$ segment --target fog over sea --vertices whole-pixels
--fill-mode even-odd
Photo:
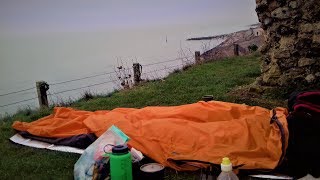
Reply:
[[[258,22],[254,10],[255,4],[254,0],[250,0],[240,3],[234,0],[235,5],[219,0],[221,8],[226,8],[230,6],[231,10],[228,15],[224,10],[214,10],[216,6],[207,7],[197,1],[191,2],[186,2],[185,7],[174,1],[157,2],[157,8],[149,10],[155,4],[145,1],[147,7],[141,8],[133,2],[131,7],[123,6],[120,1],[92,3],[85,1],[58,1],[54,3],[50,1],[26,0],[29,1],[16,1],[0,2],[0,114],[15,112],[19,108],[29,107],[34,108],[38,107],[38,100],[33,98],[37,97],[35,86],[36,81],[42,80],[52,84],[90,76],[91,78],[84,79],[61,84],[51,85],[48,93],[55,94],[47,96],[50,103],[71,98],[78,99],[84,91],[89,90],[94,93],[108,93],[117,88],[117,83],[112,82],[79,89],[78,88],[110,81],[117,78],[115,73],[105,75],[101,73],[115,72],[115,67],[121,65],[131,69],[133,61],[145,65],[165,61],[174,60],[170,62],[143,67],[142,72],[150,72],[147,74],[143,74],[144,78],[150,78],[164,76],[184,62],[175,59],[185,56],[194,56],[195,51],[203,51],[216,45],[222,41],[186,41],[186,39],[194,37],[209,36],[232,32],[247,28],[247,25]],[[211,11],[219,12],[219,16],[214,14],[210,15]],[[22,100],[29,100],[16,104],[8,105]],[[17,93],[7,94],[17,91],[31,89]],[[117,11],[117,6],[119,11],[127,10],[122,14]],[[76,89],[71,91],[60,93],[61,91]],[[197,2],[200,6],[193,8]],[[161,71],[153,71],[158,69],[165,69]],[[233,14],[234,11],[241,15]],[[238,8],[233,7],[238,4]]]

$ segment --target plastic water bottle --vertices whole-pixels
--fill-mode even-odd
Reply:
[[[110,154],[110,165],[111,179],[114,180],[132,180],[132,164],[131,155],[127,146],[128,145],[117,145],[112,148],[112,154]]]
[[[222,160],[221,167],[221,171],[222,171],[218,177],[217,180],[238,180],[240,179],[236,176],[237,175],[233,173],[232,168],[232,164],[229,158],[228,157],[224,157]]]

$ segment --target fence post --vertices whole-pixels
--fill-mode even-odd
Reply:
[[[196,64],[200,64],[201,63],[200,52],[201,51],[195,51],[195,60]]]
[[[40,108],[46,108],[44,107],[48,108],[49,107],[48,103],[47,94],[47,90],[49,89],[49,85],[44,81],[38,81],[37,83],[36,81],[36,86],[37,90],[38,98]]]
[[[141,80],[142,66],[142,65],[138,63],[134,63],[133,66],[134,81],[134,84],[138,84]]]
[[[234,44],[234,54],[235,56],[239,56],[239,45],[238,44]]]

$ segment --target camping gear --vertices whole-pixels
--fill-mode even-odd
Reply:
[[[149,164],[145,164],[140,167],[141,175],[141,179],[144,180],[163,180],[164,178],[164,166],[158,163],[147,163]]]
[[[104,157],[99,160],[95,162],[93,169],[92,180],[104,180],[109,177],[110,174],[110,170],[109,157]]]
[[[284,108],[276,108],[271,111],[262,107],[215,101],[204,102],[203,100],[197,103],[177,106],[161,107],[146,107],[141,109],[129,108],[117,108],[110,111],[98,111],[94,112],[75,110],[71,108],[55,107],[53,114],[35,121],[29,123],[23,122],[14,122],[13,128],[20,131],[26,131],[33,135],[44,137],[69,137],[77,135],[94,133],[98,137],[102,136],[108,128],[114,125],[121,129],[124,133],[130,137],[128,144],[162,165],[173,168],[177,170],[196,170],[205,166],[191,161],[206,162],[219,165],[222,157],[227,156],[231,158],[232,164],[240,169],[262,169],[271,170],[278,166],[284,155],[288,142],[288,131],[286,117],[288,111]],[[98,138],[93,144],[97,147]],[[77,167],[77,163],[82,161],[81,157],[74,167]],[[95,163],[90,160],[89,163]]]
[[[48,142],[46,143],[57,145],[68,146],[77,148],[81,149],[85,149],[97,139],[97,138],[93,133],[87,134],[83,134],[69,137],[63,138],[56,138],[40,137],[33,135],[25,131],[21,131],[17,133],[25,138],[29,139],[36,140],[43,142]]]
[[[111,152],[112,146],[109,145],[116,145],[123,144],[129,139],[121,130],[114,126],[111,126],[108,130],[101,135],[98,139],[87,148],[85,150],[74,166],[74,179],[76,180],[81,179],[92,179],[94,174],[94,168],[95,166],[104,167],[104,164],[108,165],[109,161],[109,157],[104,157],[105,152]],[[109,171],[109,168],[106,169]],[[106,174],[109,175],[109,173]]]
[[[289,170],[289,174],[298,178],[305,176],[309,173],[316,178],[320,176],[320,111],[320,91],[308,91],[306,92],[297,92],[291,94],[288,103],[288,107],[290,111],[288,118],[288,126],[290,134],[289,139],[289,145],[287,151],[287,155]]]
[[[61,145],[52,144],[45,142],[37,140],[27,138],[23,137],[18,133],[17,133],[9,139],[11,142],[18,144],[35,148],[52,150],[54,151],[58,151],[72,153],[82,154],[84,151],[84,149],[81,149],[73,147]]]
[[[130,149],[130,154],[131,152],[133,162],[137,162],[142,160],[144,158],[143,154],[139,151],[132,147]]]
[[[204,95],[202,98],[202,100],[206,102],[214,100],[213,99],[213,95]]]
[[[259,180],[257,179],[262,180],[264,179],[271,180],[269,179],[273,180],[277,179],[282,180],[293,180],[293,178],[288,176],[280,175],[266,175],[261,174],[257,175],[249,175],[250,179],[251,180],[255,180],[255,179]]]
[[[131,155],[129,151],[129,149],[127,145],[117,145],[113,147],[112,148],[112,154],[108,155],[110,156],[110,169],[111,179],[118,180],[131,180],[133,179],[132,174],[132,166]]]
[[[232,170],[232,164],[229,158],[228,157],[224,157],[222,160],[221,167],[221,172],[217,179],[218,180],[239,180],[239,179],[236,175]]]

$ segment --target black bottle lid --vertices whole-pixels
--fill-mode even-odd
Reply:
[[[117,145],[112,148],[112,153],[119,154],[124,154],[128,153],[129,149],[127,145],[125,144],[123,145]]]
[[[204,95],[202,98],[202,100],[206,102],[214,100],[213,99],[213,95]]]

